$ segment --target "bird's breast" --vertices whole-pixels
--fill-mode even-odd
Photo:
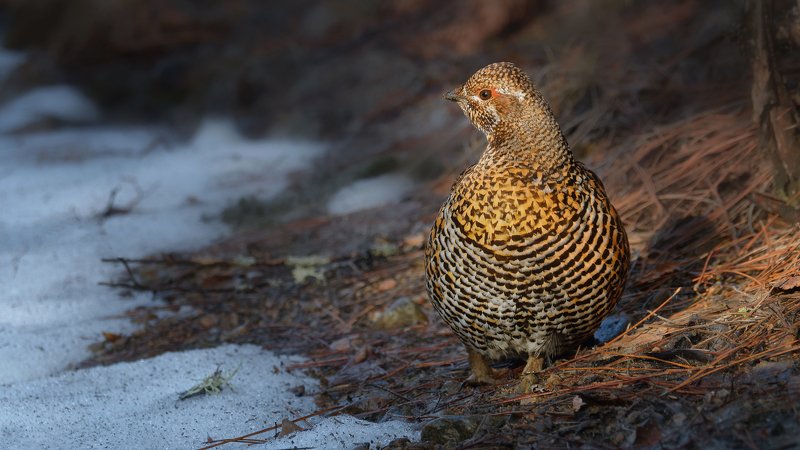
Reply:
[[[499,171],[486,171],[471,174],[463,179],[454,189],[450,199],[450,208],[451,219],[468,239],[481,246],[494,252],[501,252],[538,236],[556,233],[571,222],[580,209],[580,200],[569,194],[564,188],[562,180],[544,180],[534,171],[522,168]]]

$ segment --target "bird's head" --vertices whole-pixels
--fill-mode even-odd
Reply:
[[[467,82],[445,94],[445,99],[455,101],[461,108],[472,123],[486,135],[490,142],[524,131],[518,128],[533,120],[539,112],[550,116],[549,108],[525,72],[509,61],[489,65],[479,70],[469,78]]]

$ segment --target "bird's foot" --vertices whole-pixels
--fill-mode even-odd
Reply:
[[[489,365],[488,360],[482,355],[476,351],[469,348],[467,348],[468,357],[471,373],[469,377],[463,383],[464,386],[490,385],[495,385],[499,383],[495,376],[493,369]]]
[[[524,369],[523,370],[518,388],[520,393],[528,393],[538,386],[541,380],[540,379],[539,373],[542,369],[543,365],[543,359],[540,357],[531,355],[528,360]]]
[[[533,392],[539,385],[541,380],[538,374],[534,373],[523,373],[520,379],[517,389],[518,393],[525,394]]]

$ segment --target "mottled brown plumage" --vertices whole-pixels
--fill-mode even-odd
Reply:
[[[629,267],[629,248],[624,228],[598,177],[574,158],[548,105],[524,72],[511,63],[496,63],[479,70],[463,85],[448,93],[445,98],[457,102],[473,124],[487,135],[488,144],[479,161],[461,175],[441,209],[428,238],[425,255],[427,289],[433,305],[466,346],[472,371],[471,381],[492,382],[492,374],[488,361],[510,356],[528,357],[525,373],[540,371],[543,360],[570,350],[588,338],[615,306],[622,292]]]

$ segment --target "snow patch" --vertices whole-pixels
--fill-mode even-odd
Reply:
[[[100,339],[101,331],[128,332],[133,328],[122,315],[128,309],[151,301],[149,295],[139,294],[128,300],[119,299],[118,292],[97,284],[117,277],[121,269],[99,261],[108,257],[141,257],[153,252],[176,251],[203,246],[223,235],[227,228],[220,222],[210,220],[230,202],[247,194],[269,199],[285,188],[289,172],[304,169],[324,148],[316,143],[272,140],[250,141],[239,135],[229,121],[210,119],[201,126],[195,138],[188,144],[172,145],[169,133],[157,128],[86,128],[0,137],[0,212],[0,285],[4,286],[0,301],[0,384],[47,376],[89,356],[87,345]],[[115,207],[133,206],[129,213],[102,218],[112,192],[116,190]]]
[[[57,85],[34,89],[16,98],[5,105],[0,111],[0,131],[5,132],[13,131],[49,118],[61,120],[67,122],[88,122],[96,120],[99,115],[97,108],[90,100],[73,87],[62,85]]]
[[[149,295],[137,293],[122,301],[118,291],[97,284],[117,277],[122,269],[101,262],[102,257],[140,257],[155,252],[179,251],[204,246],[227,230],[215,217],[226,204],[244,196],[272,197],[285,189],[291,172],[305,169],[325,148],[317,143],[276,140],[251,141],[242,137],[229,120],[208,119],[189,143],[176,144],[174,135],[159,127],[86,126],[25,133],[42,120],[53,118],[67,124],[98,122],[98,109],[74,88],[55,86],[29,91],[0,107],[0,240],[0,400],[0,447],[20,449],[57,448],[197,448],[210,437],[217,439],[240,436],[316,410],[312,396],[296,397],[289,389],[302,384],[308,392],[318,389],[318,382],[299,373],[286,373],[285,364],[303,359],[277,356],[254,346],[232,346],[162,355],[152,359],[73,371],[64,370],[89,356],[87,345],[102,339],[101,332],[129,333],[134,327],[123,314],[132,307],[153,302]],[[299,424],[307,430],[274,440],[260,448],[275,449],[299,445],[321,448],[349,448],[362,441],[378,447],[400,437],[418,438],[413,426],[398,421],[374,424],[346,416],[312,418]],[[241,367],[222,394],[178,400],[178,396],[221,367],[225,373]],[[0,49],[0,83],[23,60]],[[123,213],[105,215],[110,205]]]
[[[380,448],[395,439],[406,437],[412,440],[419,440],[418,434],[409,423],[398,421],[390,421],[377,424],[342,415],[327,418],[322,422],[314,425],[312,429],[281,438],[267,444],[266,449],[317,448],[342,450],[351,449],[357,444],[364,443],[370,443],[369,448]]]
[[[318,388],[317,380],[284,370],[287,364],[303,360],[295,357],[279,357],[252,345],[240,346],[230,345],[213,349],[164,354],[152,359],[75,371],[41,380],[16,384],[0,390],[0,435],[4,447],[19,449],[54,448],[198,448],[210,437],[214,439],[231,438],[253,432],[316,410],[312,396],[296,397],[289,389],[302,384],[308,392]],[[370,442],[373,448],[400,437],[416,438],[417,434],[409,424],[394,422],[375,424],[344,416],[310,418],[310,429],[269,442],[258,448],[279,449],[293,446],[323,448],[350,448],[356,442]],[[228,388],[216,395],[203,395],[179,401],[179,395],[215,371],[218,366],[226,373],[239,367]],[[265,433],[255,438],[268,439],[272,434]],[[309,423],[301,422],[301,426],[309,428]]]
[[[341,189],[333,195],[328,204],[328,213],[336,215],[341,215],[388,204],[398,203],[413,187],[413,182],[405,176],[394,174],[390,174],[357,181]]]

